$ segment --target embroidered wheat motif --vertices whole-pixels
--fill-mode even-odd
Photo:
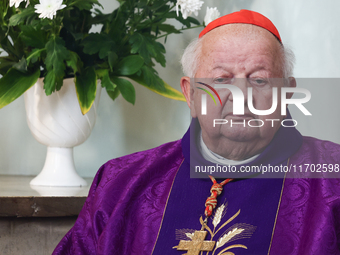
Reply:
[[[225,205],[223,203],[216,211],[212,224],[213,224],[216,229],[217,226],[220,222],[223,215],[224,209],[225,209]]]
[[[185,233],[186,236],[192,240],[192,239],[194,235],[194,233]]]
[[[234,228],[234,229],[230,231],[226,234],[221,237],[217,242],[216,246],[215,250],[216,249],[223,246],[224,245],[232,238],[237,235],[243,232],[245,230],[241,228],[240,229],[236,228]]]

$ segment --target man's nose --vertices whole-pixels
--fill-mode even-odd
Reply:
[[[249,83],[248,85],[248,80],[245,78],[235,78],[233,84],[233,85],[237,87],[242,91],[243,95],[244,103],[247,104],[248,91]],[[234,99],[233,93],[230,93],[229,98],[230,101],[233,101]]]

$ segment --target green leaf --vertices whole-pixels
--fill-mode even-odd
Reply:
[[[187,22],[188,20],[191,24],[192,23],[196,25],[200,25],[200,22],[196,19],[192,17],[187,17]]]
[[[39,25],[36,27],[29,25],[30,26],[22,25],[20,28],[22,32],[20,35],[21,38],[23,42],[27,44],[29,46],[40,49],[45,47],[46,41],[46,33],[41,29],[41,25]]]
[[[129,42],[131,45],[131,53],[133,54],[138,53],[144,58],[145,62],[148,65],[152,65],[151,58],[153,58],[163,66],[165,66],[165,56],[164,58],[165,49],[163,45],[161,43],[157,42],[152,38],[144,36],[138,33],[135,33],[135,34],[131,36]]]
[[[95,99],[96,95],[97,80],[96,73],[93,67],[88,67],[81,71],[82,72],[76,76],[75,81],[76,79],[76,90],[79,103],[81,110],[84,116],[88,111],[89,111],[92,106]]]
[[[165,2],[165,4],[164,5],[159,7],[156,11],[153,12],[156,17],[162,17],[162,19],[164,15],[170,11],[170,9],[171,9],[173,8],[168,5],[165,5],[169,2],[166,1],[160,1],[164,3]]]
[[[103,76],[101,80],[102,84],[102,86],[106,88],[107,91],[113,91],[115,90],[117,86],[112,82],[109,76],[108,72],[107,71],[106,75]]]
[[[153,29],[155,29],[157,28],[161,31],[163,31],[167,33],[174,33],[178,34],[182,32],[181,31],[177,29],[173,26],[168,24],[157,24],[159,25],[155,24]]]
[[[75,75],[78,72],[81,67],[81,65],[82,63],[80,58],[77,53],[70,51],[69,52],[69,59],[66,61],[67,65],[68,66],[72,68]]]
[[[148,87],[156,89],[158,91],[164,91],[164,82],[159,77],[156,71],[152,68],[148,66],[144,65],[141,69],[142,72],[141,76],[142,80],[144,80]]]
[[[112,91],[113,90],[106,90],[109,96],[112,100],[115,100],[120,94],[120,92],[118,88],[116,87],[117,88]]]
[[[148,64],[151,62],[151,58],[147,48],[146,43],[144,38],[141,34],[137,33],[135,33],[130,37],[129,42],[131,45],[131,51],[129,51],[133,54],[139,53],[144,59],[147,64]]]
[[[98,78],[101,79],[101,86],[107,88],[105,89],[109,91],[113,91],[115,90],[117,86],[112,82],[109,75],[109,71],[106,69],[99,69],[95,71],[97,72],[96,73]]]
[[[58,80],[54,72],[51,70],[52,71],[48,71],[43,81],[44,83],[44,87],[45,93],[47,96],[52,94],[56,89],[56,87],[61,87],[62,85],[63,80],[60,81],[60,79]],[[61,85],[60,83],[61,81]]]
[[[181,12],[179,12],[179,16],[177,16],[176,11],[172,11],[167,13],[164,15],[164,18],[171,19],[169,18],[173,18],[177,20],[183,24],[185,26],[189,28],[190,26],[191,28],[191,23],[195,24],[196,25],[200,25],[200,22],[196,19],[192,17],[187,17],[187,19],[184,19]]]
[[[155,52],[156,53],[154,57],[156,61],[162,65],[164,68],[166,65],[166,60],[164,55],[165,53],[165,49],[163,45],[161,43],[157,42],[154,41],[153,44],[153,48]]]
[[[25,58],[23,56],[22,59],[17,63],[13,65],[13,68],[17,69],[18,71],[25,72],[27,71],[27,62]]]
[[[4,21],[4,17],[5,19],[9,6],[9,2],[5,1],[0,1],[0,22],[3,23]]]
[[[124,58],[118,65],[118,71],[119,75],[131,75],[139,71],[144,64],[144,60],[141,56],[137,55],[131,55],[129,56]]]
[[[29,55],[26,60],[27,60],[27,65],[29,66],[30,63],[36,63],[34,62],[38,61],[39,57],[40,57],[41,53],[45,51],[45,49],[33,49],[31,53]]]
[[[70,32],[76,41],[82,39],[84,35],[82,34],[84,33],[76,33]]]
[[[106,57],[110,51],[115,48],[115,43],[113,39],[111,38],[106,34],[102,34],[94,33],[96,34],[91,34],[84,39],[82,43],[84,47],[84,53],[91,55],[98,53],[99,53],[99,57],[102,59]]]
[[[147,6],[147,2],[149,1],[145,0],[139,0],[137,3],[137,8],[145,8]]]
[[[52,70],[52,68],[57,75],[61,75],[64,73],[65,67],[64,61],[68,59],[69,57],[69,52],[65,46],[64,45],[64,41],[60,38],[52,38],[47,42],[46,47],[47,54],[46,59],[46,64],[47,70]]]
[[[103,5],[99,4],[98,0],[75,0],[71,5],[71,6],[75,6],[81,10],[91,10],[94,4],[96,4],[100,6],[101,6]]]
[[[162,0],[160,1],[155,1],[153,5],[151,6],[151,10],[154,11],[155,11],[164,6],[167,2],[168,1],[164,1]]]
[[[34,72],[35,73],[25,74],[15,69],[10,69],[8,73],[3,76],[0,80],[0,108],[1,108],[7,105],[22,95],[22,94],[36,83],[40,75],[40,71],[39,69]]]
[[[130,102],[131,104],[135,104],[135,97],[136,99],[135,91],[134,87],[131,82],[125,79],[120,78],[116,77],[111,77],[112,81],[116,84],[120,92],[126,101]]]
[[[15,26],[19,24],[32,16],[36,15],[34,7],[30,5],[21,12],[12,16],[9,20],[9,26]]]
[[[118,59],[118,57],[116,53],[111,51],[109,52],[108,53],[108,61],[110,68],[111,71],[113,71],[113,68]]]
[[[135,75],[128,77],[130,78],[143,86],[156,93],[168,98],[181,101],[186,101],[184,95],[179,91],[175,89],[163,81],[164,89],[160,90],[158,88],[152,87],[148,84],[140,77],[136,75]]]
[[[18,62],[12,61],[14,60],[8,57],[0,57],[0,73],[1,75],[5,75],[12,66]]]
[[[64,62],[69,59],[69,52],[64,45],[64,41],[60,38],[51,38],[46,45],[46,51],[47,53],[45,62],[47,71],[48,71],[47,75],[49,76],[48,83],[44,82],[44,87],[47,95],[55,91],[60,89],[62,85],[66,67]]]
[[[14,47],[8,37],[9,36],[2,38],[1,37],[1,42],[0,44],[2,49],[7,52],[10,56],[15,57],[17,61],[19,60],[21,56],[20,57],[17,51],[19,50],[15,48]]]

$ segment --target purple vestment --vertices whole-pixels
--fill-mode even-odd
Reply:
[[[61,241],[54,251],[54,255],[79,254],[117,254],[121,255],[136,254],[184,254],[185,252],[171,248],[179,244],[179,239],[191,240],[187,235],[201,228],[199,219],[204,212],[204,201],[210,194],[211,179],[191,179],[189,168],[190,150],[190,135],[188,131],[181,141],[168,143],[151,150],[136,153],[109,161],[100,168],[94,180],[85,204],[74,226]],[[216,255],[228,246],[239,245],[226,250],[237,254],[285,254],[339,254],[340,226],[340,179],[267,179],[245,178],[227,184],[218,199],[218,206],[226,204],[219,224],[215,230],[211,220],[207,223],[214,234],[223,222],[227,223],[212,240],[219,241],[225,234],[230,240],[213,254]],[[286,164],[299,165],[309,163],[317,163],[340,164],[340,146],[330,142],[302,136],[295,128],[285,128],[281,127],[269,145],[252,164]],[[205,160],[198,156],[196,160]]]

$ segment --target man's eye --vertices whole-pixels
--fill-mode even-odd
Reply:
[[[216,78],[215,80],[214,78],[214,83],[217,83],[226,84],[230,83],[230,79],[228,78]]]
[[[258,86],[262,86],[267,84],[267,80],[266,79],[256,78],[252,78],[254,79],[250,79],[251,83]]]

